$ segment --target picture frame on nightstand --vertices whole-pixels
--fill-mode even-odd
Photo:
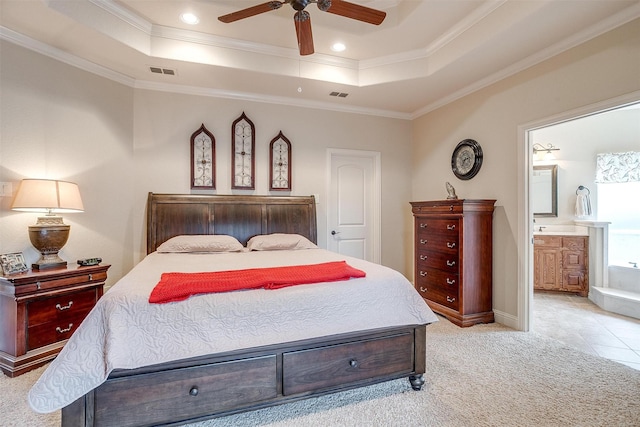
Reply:
[[[24,257],[20,251],[15,253],[1,254],[0,257],[0,263],[4,275],[10,275],[28,271],[29,267],[26,265]]]

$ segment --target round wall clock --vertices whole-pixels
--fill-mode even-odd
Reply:
[[[474,177],[479,171],[481,167],[483,159],[483,153],[481,147],[475,140],[470,139],[466,139],[457,144],[453,152],[451,163],[452,170],[456,177],[462,180],[468,180]]]

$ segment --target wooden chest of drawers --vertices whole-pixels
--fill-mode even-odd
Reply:
[[[495,321],[492,309],[492,221],[495,200],[480,200],[457,199],[449,200],[411,202],[415,225],[415,287],[425,299],[432,310],[446,317],[455,324],[465,327],[478,323],[486,323]]]
[[[588,276],[588,236],[549,235],[535,235],[534,240],[534,290],[558,291],[576,293],[582,296],[587,296],[589,291]]]
[[[71,266],[66,268],[23,273],[0,278],[0,369],[10,377],[19,375],[46,363],[55,357],[101,296],[109,265],[97,265],[99,266],[81,267]]]

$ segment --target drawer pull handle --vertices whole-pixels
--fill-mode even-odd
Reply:
[[[63,334],[68,332],[72,330],[73,324],[71,323],[69,323],[68,327],[64,329],[60,328],[61,327],[56,327],[56,331],[60,334]]]
[[[455,248],[456,245],[454,241],[453,243],[451,242],[447,242],[447,248],[451,248],[449,249]]]
[[[40,290],[41,288],[41,283],[42,282],[38,281],[36,283],[37,290]]]
[[[421,277],[423,277],[427,276],[427,272],[423,271],[420,271],[419,273]]]
[[[447,260],[446,262],[447,266],[451,267],[455,266],[456,262],[454,261]]]
[[[446,282],[448,285],[452,285],[455,284],[455,279],[451,280],[452,279],[448,278],[447,277]]]
[[[452,206],[451,204],[449,210],[452,211],[454,210],[453,204]]]
[[[423,292],[427,292],[427,288],[421,287],[420,286],[420,291]]]
[[[349,365],[353,368],[357,368],[359,364],[357,360],[356,359],[352,359],[349,361]]]
[[[64,311],[65,310],[70,309],[73,303],[73,301],[69,301],[69,302],[66,306],[62,306],[58,303],[59,304],[56,304],[55,308],[60,311]]]
[[[89,274],[88,276],[88,280],[91,281],[93,280],[92,274]]]
[[[447,296],[447,298],[446,296],[447,302],[452,303],[457,299],[455,297],[451,297]]]
[[[429,257],[426,255],[420,255],[419,259],[420,257],[420,261],[421,260],[423,261],[427,259]]]
[[[447,230],[454,230],[455,228],[455,224],[451,225],[447,225]]]
[[[420,223],[419,227],[422,228],[427,228],[427,223]]]
[[[420,244],[425,244],[429,241],[425,239],[420,239]]]
[[[193,386],[189,391],[189,395],[192,396],[197,396],[199,392],[198,388],[197,386]]]

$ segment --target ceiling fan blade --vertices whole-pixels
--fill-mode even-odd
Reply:
[[[331,6],[325,11],[349,18],[376,25],[382,24],[386,16],[386,12],[374,9],[356,4],[341,0],[331,0]],[[320,3],[318,3],[318,4],[320,8]]]
[[[263,13],[278,9],[286,2],[274,1],[268,1],[268,2],[247,8],[225,15],[218,17],[221,22],[228,23],[234,22],[239,20],[257,15]]]
[[[309,55],[314,53],[314,49],[311,25],[311,21],[309,13],[303,10],[295,13],[294,19],[300,55]]]

